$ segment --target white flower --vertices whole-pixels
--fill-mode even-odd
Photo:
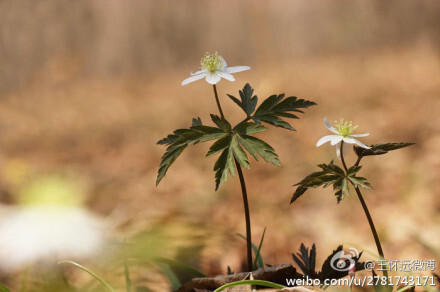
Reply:
[[[352,122],[345,122],[342,118],[339,123],[335,121],[335,128],[331,125],[326,117],[324,117],[324,124],[329,130],[336,135],[328,135],[323,137],[317,142],[316,146],[318,147],[322,145],[327,142],[331,142],[331,145],[336,145],[336,150],[338,158],[341,159],[340,144],[342,141],[345,142],[343,149],[345,155],[347,144],[355,144],[361,147],[367,149],[372,148],[368,146],[355,139],[355,137],[362,137],[369,136],[369,133],[361,134],[352,134],[353,132],[358,126],[353,126]]]
[[[0,272],[4,273],[9,272],[15,272],[30,265],[38,261],[46,261],[51,262],[58,259],[68,258],[71,259],[80,259],[89,257],[96,253],[103,245],[103,227],[97,218],[85,210],[80,208],[70,207],[36,206],[38,207],[17,207],[13,208],[3,216],[0,221]]]
[[[223,78],[229,81],[235,81],[235,77],[230,74],[233,73],[237,73],[243,71],[249,70],[251,68],[249,66],[245,66],[227,67],[226,61],[216,52],[215,54],[211,54],[207,53],[201,60],[201,66],[200,70],[194,73],[190,73],[192,76],[186,79],[182,83],[182,87],[190,83],[200,79],[205,78],[206,82],[214,85],[220,81],[222,77]]]

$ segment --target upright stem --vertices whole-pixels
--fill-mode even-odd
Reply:
[[[360,191],[358,187],[355,187],[355,190],[361,203],[369,223],[371,230],[373,234],[377,249],[380,256],[380,257],[384,258],[384,254],[383,251],[377,232],[371,216],[367,206]]]
[[[344,141],[341,141],[340,150],[340,155],[341,161],[343,165],[345,171],[347,174],[348,170],[344,159],[343,149]]]
[[[356,186],[352,183],[351,183],[355,189],[364,211],[371,229],[374,238],[378,253],[379,253],[380,257],[384,259],[384,255],[382,247],[371,215],[364,199],[360,191],[359,187]],[[342,141],[340,147],[340,151],[341,161],[346,172],[347,174],[348,170],[344,159],[343,152],[343,147],[344,141]],[[387,270],[383,270],[383,274],[387,277],[388,275]],[[355,165],[358,165],[360,161],[360,159],[359,158]]]
[[[218,109],[219,109],[220,114],[223,119],[224,117],[224,116],[219,100],[217,91],[216,86],[214,83],[213,87],[216,101]]]
[[[245,182],[242,170],[240,165],[236,159],[234,157],[234,161],[237,169],[241,186],[243,200],[245,215],[246,227],[246,231],[247,253],[247,258],[248,272],[251,272],[253,270],[252,253],[251,229],[250,218],[249,204],[248,203],[247,192]]]
[[[241,166],[234,157],[234,160],[237,170],[239,177],[241,188],[245,214],[246,228],[246,232],[247,254],[247,260],[248,272],[251,272],[253,270],[252,251],[251,227],[249,206],[248,202],[246,186]],[[222,118],[225,118],[221,107],[215,83],[213,86],[214,92],[215,97],[218,109]]]

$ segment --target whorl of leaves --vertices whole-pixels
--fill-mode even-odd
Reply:
[[[211,119],[215,127],[203,125],[200,118],[193,119],[191,127],[184,129],[178,129],[157,143],[168,146],[161,159],[156,184],[157,186],[166,174],[169,168],[181,153],[190,145],[215,139],[206,156],[220,155],[214,165],[216,189],[227,180],[229,175],[235,176],[236,163],[249,170],[248,153],[258,161],[260,158],[277,166],[281,166],[278,156],[270,145],[251,135],[268,129],[260,123],[263,122],[288,129],[294,130],[292,126],[279,117],[299,118],[289,112],[297,112],[304,113],[299,108],[306,108],[316,103],[292,97],[283,100],[284,95],[272,96],[266,100],[256,109],[258,97],[253,95],[253,89],[247,83],[240,93],[240,100],[230,95],[228,96],[246,112],[247,118],[234,127],[224,118],[211,114]]]
[[[355,187],[360,186],[367,189],[372,189],[366,178],[356,176],[357,172],[361,169],[361,166],[354,166],[348,169],[347,175],[344,170],[338,166],[333,164],[333,160],[328,164],[321,164],[317,166],[322,169],[321,171],[315,172],[307,176],[301,181],[294,186],[298,186],[291,199],[290,203],[292,203],[300,197],[310,188],[314,188],[322,186],[325,188],[332,184],[338,204],[342,201],[345,195],[349,193],[348,183],[352,183]]]

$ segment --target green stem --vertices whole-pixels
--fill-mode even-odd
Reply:
[[[224,115],[222,110],[218,96],[217,89],[216,90],[216,85],[214,84],[213,86],[215,98],[216,100],[217,106],[219,110],[221,116],[224,120]]]
[[[371,216],[367,206],[360,191],[358,187],[355,187],[355,190],[361,203],[369,223],[371,231],[372,231],[376,245],[380,257],[384,258],[384,254],[383,251],[377,232]]]
[[[247,260],[248,272],[252,271],[252,246],[251,231],[250,214],[246,186],[241,166],[234,157],[234,160],[237,170],[239,177],[241,188],[245,214],[246,230],[246,234],[247,256]],[[218,109],[222,118],[225,119],[220,103],[215,83],[213,86],[214,92],[215,97]]]
[[[350,181],[354,188],[357,194],[362,206],[368,221],[371,230],[373,235],[379,256],[384,259],[384,255],[383,251],[374,223],[368,208],[360,190],[359,187],[356,186]],[[344,158],[343,153],[343,147],[344,141],[342,141],[340,147],[340,153],[341,161],[347,175],[348,171]],[[388,275],[387,270],[384,270],[383,273],[386,278]],[[360,159],[359,158],[356,163],[357,166],[360,161]]]
[[[243,201],[245,214],[246,228],[246,232],[247,254],[247,259],[248,271],[251,272],[253,267],[252,260],[252,250],[251,231],[250,214],[246,187],[244,178],[242,170],[240,165],[236,159],[234,157],[234,161],[237,169],[241,186],[242,194]]]
[[[341,161],[343,165],[345,171],[347,174],[348,170],[344,159],[343,150],[344,141],[341,141],[340,150],[340,155]]]

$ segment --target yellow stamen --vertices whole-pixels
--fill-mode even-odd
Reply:
[[[353,126],[353,123],[350,121],[351,122],[345,121],[345,123],[343,119],[342,118],[339,122],[335,121],[335,128],[341,136],[346,137],[352,134],[355,129],[359,127],[357,125]]]
[[[207,70],[211,72],[215,72],[217,70],[222,68],[223,64],[224,61],[222,57],[218,55],[218,52],[214,53],[216,54],[212,54],[206,53],[205,55],[201,60],[201,68]]]

